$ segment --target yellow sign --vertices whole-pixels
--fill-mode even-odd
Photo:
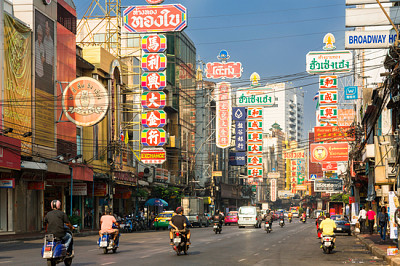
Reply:
[[[329,33],[328,33],[324,36],[323,43],[326,45],[322,48],[327,51],[335,50],[337,48],[334,46],[335,40],[335,38],[333,34]]]
[[[212,174],[213,177],[218,177],[216,176],[221,177],[222,177],[222,171],[213,171]]]

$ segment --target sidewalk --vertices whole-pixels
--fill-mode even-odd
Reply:
[[[40,239],[44,238],[45,232],[36,232],[34,233],[12,234],[4,234],[0,235],[0,242],[19,241],[24,241]],[[74,237],[83,237],[98,234],[98,230],[82,230],[78,233],[74,233]]]
[[[392,242],[394,241],[392,240],[387,238],[385,242],[381,242],[381,239],[379,234],[375,233],[371,235],[369,234],[357,234],[355,235],[367,248],[372,254],[376,256],[385,260],[389,265],[394,266],[400,266],[400,255],[392,256],[388,256],[387,253],[387,249],[390,247],[396,247],[396,244]]]

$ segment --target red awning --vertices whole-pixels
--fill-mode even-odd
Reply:
[[[93,170],[87,166],[85,165],[79,165],[75,164],[70,166],[73,168],[73,179],[75,180],[88,181],[93,182]]]

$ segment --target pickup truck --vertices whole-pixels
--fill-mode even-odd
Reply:
[[[193,226],[197,226],[202,227],[203,225],[207,227],[209,226],[209,221],[207,217],[204,212],[204,199],[200,197],[185,197],[181,199],[181,204],[182,206],[184,211],[184,215],[187,217],[189,221]]]

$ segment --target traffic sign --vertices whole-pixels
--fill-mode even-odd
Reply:
[[[310,178],[309,179],[310,181],[314,181],[317,177],[317,175],[315,174],[310,174]]]
[[[165,107],[166,103],[166,95],[164,92],[160,91],[158,92],[148,91],[143,93],[141,98],[142,102],[142,106],[143,108],[154,109],[161,109]]]
[[[143,127],[148,128],[152,128],[163,127],[166,125],[167,117],[166,112],[161,110],[151,110],[153,111],[149,111],[142,113],[142,123]]]
[[[141,141],[143,146],[161,146],[165,145],[166,141],[166,131],[163,129],[156,128],[152,129],[144,129],[141,134]]]

